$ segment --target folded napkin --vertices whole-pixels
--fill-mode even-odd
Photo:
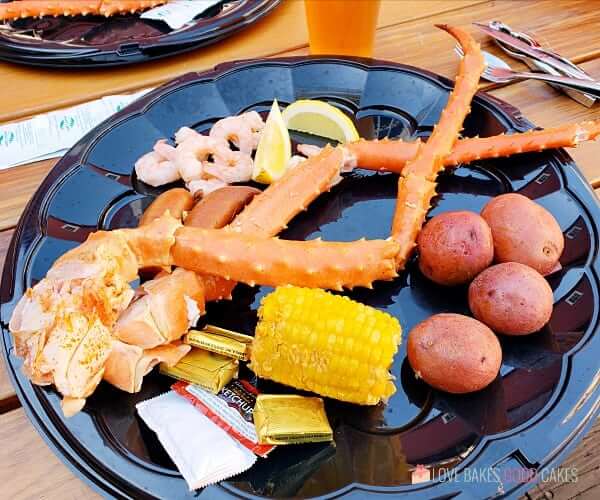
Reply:
[[[50,158],[61,156],[92,129],[118,111],[146,93],[152,89],[145,89],[132,94],[108,96],[72,107],[61,109],[34,117],[26,120],[0,125],[0,170],[19,165]]]

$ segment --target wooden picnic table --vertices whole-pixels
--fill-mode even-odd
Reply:
[[[511,1],[465,0],[384,0],[377,30],[375,57],[418,66],[450,77],[455,74],[457,62],[452,50],[453,40],[432,26],[437,22],[468,27],[471,22],[499,19],[518,29],[530,31],[546,45],[579,64],[594,76],[600,79],[600,10],[598,3],[585,0]],[[0,81],[5,82],[5,97],[0,103],[0,123],[19,119],[103,96],[154,86],[186,72],[203,70],[225,61],[237,59],[308,54],[307,36],[302,0],[286,0],[270,15],[236,35],[215,45],[179,56],[131,67],[71,71],[38,69],[0,63]],[[98,496],[55,456],[30,424],[16,397],[4,366],[0,366],[0,482],[3,499],[40,498],[49,499],[90,498]],[[532,122],[543,127],[590,119],[600,119],[600,107],[586,108],[541,82],[521,82],[502,86],[482,84],[491,94],[514,105]],[[57,160],[48,160],[0,171],[0,269],[16,224],[27,202]],[[565,484],[547,483],[536,486],[527,494],[526,498],[600,498],[600,421],[592,429],[563,465],[578,468],[578,482]],[[600,194],[600,142],[584,144],[570,152],[592,186]],[[478,32],[473,33],[482,42],[484,49],[500,55],[492,43]]]

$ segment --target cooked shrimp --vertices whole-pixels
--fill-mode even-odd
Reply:
[[[166,160],[169,161],[173,161],[175,156],[175,147],[167,143],[166,139],[161,139],[156,142],[153,148],[154,152],[155,152]]]
[[[264,128],[265,124],[261,116],[258,112],[254,111],[250,111],[238,116],[240,118],[247,122],[250,126],[253,132],[259,132]]]
[[[142,181],[154,187],[177,181],[181,178],[178,170],[173,161],[176,149],[170,145],[163,139],[158,141],[154,146],[153,151],[147,153],[138,159],[135,164],[135,170],[138,178]]]
[[[187,138],[194,137],[200,135],[199,133],[192,129],[188,127],[181,127],[175,134],[175,141],[177,145],[178,145],[184,142]]]
[[[227,185],[223,180],[219,179],[213,177],[208,179],[195,179],[186,184],[187,189],[191,192],[194,197],[200,197],[205,196],[211,192],[226,186]]]
[[[250,155],[254,149],[254,140],[252,126],[241,116],[232,116],[220,120],[215,123],[211,129],[210,133],[210,137],[220,140],[233,143],[241,152]]]
[[[251,179],[253,170],[253,161],[251,156],[240,151],[232,151],[222,151],[214,155],[214,162],[208,162],[204,163],[204,171],[209,174],[227,183],[246,182]]]
[[[215,156],[220,155],[226,157],[230,150],[226,142],[211,137],[198,134],[196,135],[190,135],[181,143],[176,147],[174,163],[181,177],[186,182],[201,178],[204,170],[203,163]]]
[[[253,148],[256,149],[258,145],[265,123],[259,113],[255,111],[250,111],[239,116],[249,124],[252,130],[253,140]]]

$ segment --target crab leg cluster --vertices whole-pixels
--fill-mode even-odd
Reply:
[[[0,4],[0,20],[8,21],[17,19],[50,16],[56,17],[60,16],[97,15],[108,17],[117,14],[133,13],[149,9],[167,2],[169,0],[19,0]]]
[[[329,147],[292,171],[279,182],[270,186],[247,207],[233,224],[238,230],[237,234],[230,231],[206,232],[179,230],[176,237],[177,241],[173,248],[173,260],[176,265],[249,283],[275,286],[283,284],[336,289],[358,286],[371,286],[372,280],[391,279],[397,274],[389,269],[389,253],[393,250],[397,270],[402,269],[415,244],[416,237],[423,223],[432,198],[435,194],[435,178],[444,165],[444,158],[449,154],[461,128],[484,67],[484,61],[478,45],[467,33],[460,29],[444,26],[439,26],[454,36],[463,47],[465,56],[462,60],[455,88],[437,126],[427,143],[420,145],[416,156],[405,165],[398,187],[398,197],[392,230],[392,241],[353,242],[347,243],[293,242],[264,237],[282,229],[293,216],[306,207],[308,203],[331,185],[331,181],[339,174],[344,157],[341,152],[335,153]],[[305,169],[312,165],[328,167],[316,170],[315,176],[306,175]],[[243,234],[244,224],[249,224],[250,234]]]

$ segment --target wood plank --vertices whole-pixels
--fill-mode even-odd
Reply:
[[[102,498],[71,472],[49,448],[31,425],[22,409],[17,409],[0,416],[0,462],[2,466],[0,470],[0,484],[2,484],[2,497],[17,500],[41,499],[48,500],[75,500],[83,498],[89,499]]]
[[[0,415],[20,407],[20,403],[17,397],[6,370],[4,359],[0,357]]]
[[[12,168],[0,171],[0,231],[15,226],[25,206],[43,179],[59,159],[50,159],[22,166]]]
[[[379,31],[376,46],[376,57],[405,63],[426,66],[444,74],[452,74],[457,64],[457,58],[450,49],[453,45],[447,34],[432,27],[433,23],[445,23],[461,26],[470,30],[476,38],[482,41],[483,48],[498,55],[503,54],[489,38],[470,25],[473,21],[485,22],[496,19],[500,19],[515,29],[530,32],[547,46],[578,63],[594,57],[598,55],[597,33],[595,28],[600,20],[600,11],[586,0],[560,1],[560,9],[554,0],[523,2],[519,0],[508,0],[483,4],[441,15],[433,15],[425,19],[386,28]]]
[[[0,101],[0,122],[31,115],[103,96],[156,85],[186,72],[203,70],[225,61],[268,56],[297,47],[306,46],[307,38],[303,1],[287,1],[278,6],[271,14],[237,34],[216,44],[184,54],[152,62],[125,67],[81,70],[43,69],[0,63],[0,81],[11,81],[11,98]],[[386,0],[383,4],[378,26],[384,27],[412,20],[425,18],[437,13],[446,13],[480,3],[490,3],[483,0],[417,0],[406,1]]]
[[[600,446],[600,420],[599,420],[573,452],[559,467],[563,469],[576,469],[577,480],[573,482],[548,481],[540,483],[530,490],[524,498],[528,500],[545,500],[550,498],[563,499],[572,499],[576,498],[579,500],[600,498],[600,458],[597,452]]]
[[[19,406],[18,400],[5,368],[3,357],[0,357],[0,415]],[[13,230],[9,230],[0,232],[0,270],[3,269],[6,253],[13,234]]]

